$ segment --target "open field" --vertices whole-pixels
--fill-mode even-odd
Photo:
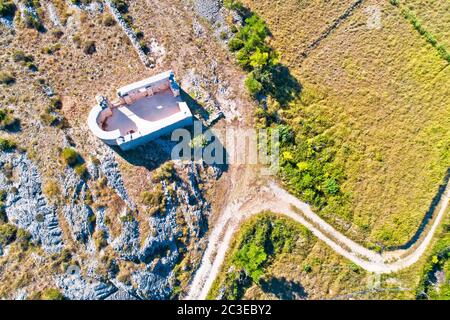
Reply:
[[[442,270],[448,275],[448,230],[450,223],[447,209],[447,216],[433,238],[432,244],[416,264],[398,272],[380,275],[364,271],[354,264],[330,250],[325,244],[316,238],[305,228],[288,218],[268,212],[261,213],[247,220],[233,237],[222,268],[209,293],[208,297],[234,298],[232,292],[242,299],[414,299],[418,297],[427,298],[421,294],[425,289],[430,299],[442,299],[448,295],[447,285],[441,280],[436,283],[436,278]],[[262,253],[256,254],[252,251],[252,264],[242,263],[242,252],[252,248],[252,243],[261,245],[267,255],[265,259],[258,258]],[[251,275],[257,265],[264,273],[257,281],[242,276],[234,277],[242,270]],[[279,226],[282,226],[284,243],[279,240],[274,234]],[[268,220],[272,221],[271,228],[267,229],[265,224]],[[264,244],[258,243],[265,238]],[[441,291],[436,290],[441,285]]]
[[[414,13],[428,31],[435,36],[438,41],[442,43],[448,48],[450,47],[450,18],[448,14],[450,10],[450,2],[443,0],[439,0],[435,1],[431,0],[425,0],[421,1],[417,0],[406,0],[399,3],[405,6]]]
[[[271,45],[281,53],[281,59],[291,70],[303,87],[303,97],[313,97],[312,103],[295,104],[288,109],[288,123],[296,125],[295,111],[331,124],[326,133],[334,137],[337,146],[335,164],[344,167],[345,180],[339,188],[348,197],[345,206],[330,204],[321,211],[324,217],[353,238],[370,246],[399,245],[405,243],[418,228],[448,170],[450,162],[450,118],[449,73],[448,63],[441,58],[433,47],[427,43],[401,14],[398,8],[387,2],[366,1],[344,20],[311,51],[305,59],[300,55],[306,43],[313,43],[319,37],[313,33],[303,36],[302,29],[324,30],[322,5],[317,2],[306,2],[288,1],[283,5],[265,1],[248,1],[243,2],[265,19],[273,35]],[[376,5],[381,9],[381,28],[367,28],[368,13],[365,8]],[[330,15],[332,20],[343,14],[332,9]],[[290,7],[290,14],[286,15],[285,9]],[[295,31],[288,26],[296,25]]]

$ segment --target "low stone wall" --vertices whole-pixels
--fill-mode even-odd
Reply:
[[[133,30],[129,27],[118,10],[112,3],[110,0],[105,0],[105,4],[110,10],[117,23],[121,26],[125,33],[128,37],[135,49],[144,65],[151,68],[155,67],[154,63],[152,62],[142,49],[140,45],[137,37]]]

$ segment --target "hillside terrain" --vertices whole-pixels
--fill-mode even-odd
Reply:
[[[448,187],[450,172],[450,53],[448,1],[366,0],[325,1],[209,0],[0,0],[0,299],[177,299],[198,297],[198,293],[212,299],[449,299]],[[254,128],[280,132],[280,169],[274,176],[261,174],[262,165],[208,164],[204,161],[171,161],[171,151],[176,143],[168,134],[128,152],[104,144],[91,133],[86,121],[98,93],[114,100],[117,88],[168,70],[173,70],[184,100],[205,129]],[[364,266],[372,264],[384,270],[416,251],[423,242],[427,245],[414,264],[380,273],[369,272]],[[267,194],[267,185],[280,187],[279,198]],[[286,198],[300,202],[295,208]]]
[[[286,111],[289,124],[295,127],[301,120],[300,113],[319,119],[327,127],[323,134],[334,136],[334,146],[331,152],[335,153],[333,165],[342,168],[341,189],[346,198],[335,205],[331,203],[322,210],[324,216],[352,237],[371,246],[392,246],[404,244],[417,230],[438,189],[448,174],[449,160],[449,63],[402,15],[402,7],[412,7],[431,34],[436,30],[448,30],[446,0],[430,6],[414,5],[414,1],[400,1],[398,7],[389,1],[332,1],[328,2],[290,1],[274,4],[269,1],[243,1],[265,20],[271,33],[270,43],[280,53],[281,61],[287,65],[303,87],[302,100]],[[368,27],[369,14],[366,8],[377,7],[381,12],[380,28]],[[338,25],[328,34],[327,27],[339,20]],[[436,37],[444,44],[448,38],[437,33]],[[291,190],[301,192],[290,178]],[[311,51],[307,48],[320,39]],[[421,18],[420,7],[425,12]],[[431,19],[431,15],[441,18]]]
[[[152,65],[147,68],[132,42],[103,1],[83,1],[73,4],[69,1],[18,1],[13,15],[2,16],[0,61],[2,78],[0,108],[6,115],[1,133],[2,154],[1,159],[2,220],[0,250],[0,295],[5,298],[39,298],[48,290],[59,290],[65,298],[75,299],[133,298],[156,299],[177,297],[187,284],[204,246],[203,236],[207,230],[216,182],[226,169],[201,163],[173,164],[170,160],[170,151],[174,143],[165,137],[125,154],[109,148],[91,136],[86,123],[87,115],[98,93],[114,98],[116,88],[165,70],[173,69],[186,95],[193,95],[191,109],[206,124],[209,116],[221,110],[230,120],[242,117],[239,109],[244,108],[248,100],[238,84],[240,71],[227,63],[228,57],[218,44],[209,42],[207,34],[208,26],[194,15],[191,5],[181,2],[156,2],[153,7],[146,1],[113,1],[130,30],[140,39],[139,45]],[[31,12],[34,23],[28,22],[27,12]],[[160,22],[147,16],[159,17]]]

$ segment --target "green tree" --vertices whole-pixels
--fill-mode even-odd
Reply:
[[[245,81],[245,85],[249,93],[253,96],[257,96],[262,91],[263,87],[261,83],[256,79],[253,72],[251,73],[250,73]]]

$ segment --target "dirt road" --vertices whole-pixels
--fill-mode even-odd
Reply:
[[[418,261],[430,243],[439,224],[444,216],[449,202],[450,192],[450,182],[448,185],[435,214],[435,218],[430,223],[416,242],[405,249],[381,254],[367,249],[348,238],[334,228],[312,211],[309,205],[299,200],[280,187],[277,183],[270,181],[266,186],[252,190],[246,195],[231,201],[225,206],[212,231],[209,236],[208,245],[199,268],[195,274],[186,299],[205,299],[220,270],[233,235],[243,220],[262,211],[267,210],[285,215],[308,228],[316,237],[323,241],[337,253],[343,256],[367,271],[378,273],[387,273],[394,272],[412,265]]]

